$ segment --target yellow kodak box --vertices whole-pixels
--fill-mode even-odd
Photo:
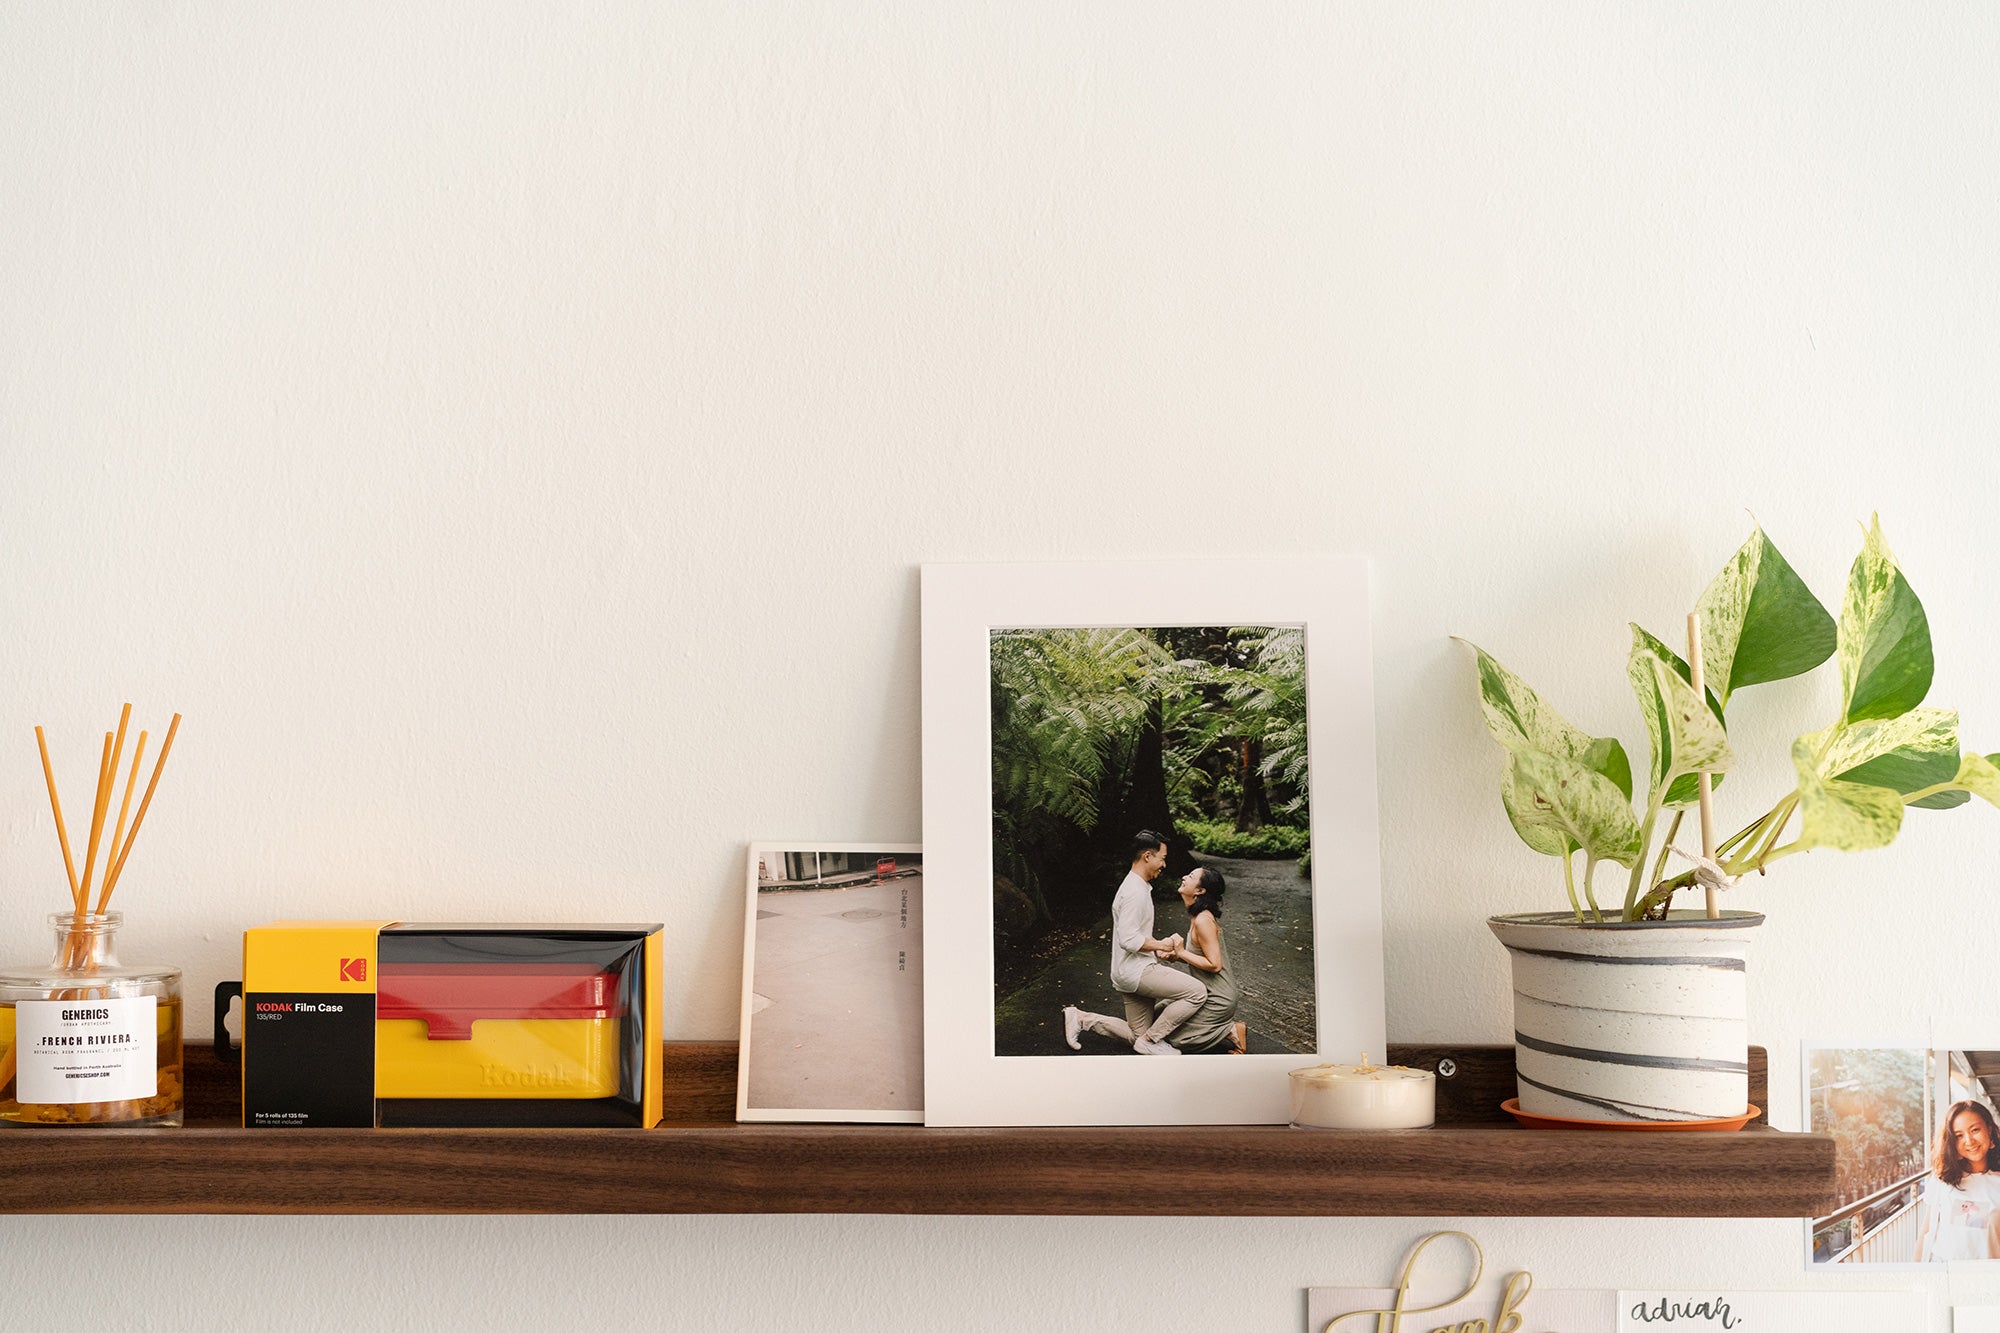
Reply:
[[[652,1126],[662,1114],[660,1024],[663,954],[660,926],[308,921],[280,921],[246,931],[244,945],[243,1113],[245,1126]]]

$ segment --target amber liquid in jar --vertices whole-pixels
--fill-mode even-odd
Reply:
[[[50,917],[56,940],[54,959],[47,965],[0,968],[0,1128],[43,1126],[151,1127],[181,1125],[184,1101],[181,980],[179,969],[120,965],[111,944],[121,916],[61,913]]]

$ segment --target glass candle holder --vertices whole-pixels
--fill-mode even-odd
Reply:
[[[66,912],[50,915],[56,946],[50,963],[0,968],[0,1127],[57,1126],[175,1127],[183,1122],[182,973],[175,968],[121,965],[112,940],[123,919],[120,913],[86,914]]]

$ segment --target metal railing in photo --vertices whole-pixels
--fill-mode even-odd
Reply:
[[[1918,1201],[1927,1171],[1919,1170],[1811,1223],[1814,1263],[1914,1263],[1919,1229]]]

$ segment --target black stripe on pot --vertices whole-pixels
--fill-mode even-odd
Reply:
[[[1570,911],[1494,915],[1489,921],[1511,926],[1602,931],[1638,932],[1683,929],[1695,927],[1705,930],[1753,928],[1762,924],[1766,918],[1760,913],[1731,909],[1723,911],[1719,918],[1709,918],[1699,912],[1677,912],[1665,920],[1627,921],[1618,919],[1594,921],[1580,920]]]
[[[1643,1011],[1636,1011],[1628,1009],[1612,1009],[1601,1006],[1588,1006],[1552,1000],[1517,989],[1513,990],[1517,1006],[1524,1000],[1543,1007],[1573,1011],[1578,1013],[1609,1014],[1624,1016]]]
[[[1508,946],[1513,953],[1570,961],[1616,965],[1679,966],[1721,970],[1746,971],[1746,960],[1739,958],[1696,956],[1667,956],[1621,957],[1562,951],[1533,949]]]
[[[1546,1084],[1517,1072],[1518,1081],[1546,1092],[1585,1104],[1620,1113],[1633,1119],[1666,1121],[1708,1118],[1696,1112],[1612,1101]],[[1639,1115],[1638,1111],[1654,1111],[1660,1114],[1652,1116]]]
[[[1515,1031],[1515,1040],[1517,1044],[1543,1053],[1590,1062],[1691,1072],[1710,1072],[1748,1075],[1748,1062],[1648,1055],[1577,1048],[1553,1043]]]

